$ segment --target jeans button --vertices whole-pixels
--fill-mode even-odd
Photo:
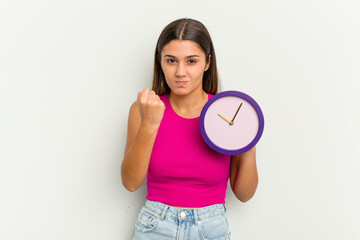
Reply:
[[[186,213],[185,212],[181,212],[180,215],[183,219],[184,218],[186,217]]]

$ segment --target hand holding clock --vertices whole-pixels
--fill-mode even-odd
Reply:
[[[164,114],[165,106],[158,95],[156,95],[154,91],[151,91],[147,88],[146,88],[140,92],[138,92],[137,101],[138,110],[140,114],[141,120],[141,124],[144,124],[151,127],[159,127],[160,124]]]

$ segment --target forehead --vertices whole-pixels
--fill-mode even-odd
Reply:
[[[204,52],[201,48],[196,42],[189,40],[172,40],[164,46],[161,55],[171,55],[180,57],[183,56],[197,55],[201,56],[205,56]]]

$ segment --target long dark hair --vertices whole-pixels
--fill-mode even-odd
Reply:
[[[161,51],[166,44],[173,40],[190,40],[198,44],[205,53],[207,64],[210,59],[210,65],[207,71],[204,72],[203,81],[203,90],[207,93],[215,94],[218,93],[219,83],[217,68],[215,51],[213,45],[210,35],[205,26],[200,22],[196,20],[187,18],[183,18],[174,21],[167,25],[160,34],[156,47],[154,61],[154,69],[152,89],[160,96],[165,94],[170,93],[170,89],[166,82],[165,77],[160,62]]]

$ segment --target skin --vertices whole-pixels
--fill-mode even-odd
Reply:
[[[166,44],[163,49],[159,58],[167,83],[171,90],[169,96],[169,100],[172,107],[177,114],[185,118],[194,118],[200,116],[201,111],[208,99],[208,94],[202,90],[202,83],[203,75],[210,65],[211,57],[206,62],[206,57],[199,45],[194,42],[187,40],[174,40]],[[159,126],[165,110],[165,105],[156,94],[148,89],[145,89],[138,93],[137,101],[133,103],[130,109],[128,121],[128,131],[124,157],[121,168],[122,183],[127,190],[134,191],[138,189],[144,182],[147,174],[151,153]],[[256,149],[255,147],[247,152],[236,156],[232,156],[230,170],[230,185],[235,195],[240,201],[245,202],[251,199],[256,190],[258,182],[258,177],[256,163]]]

